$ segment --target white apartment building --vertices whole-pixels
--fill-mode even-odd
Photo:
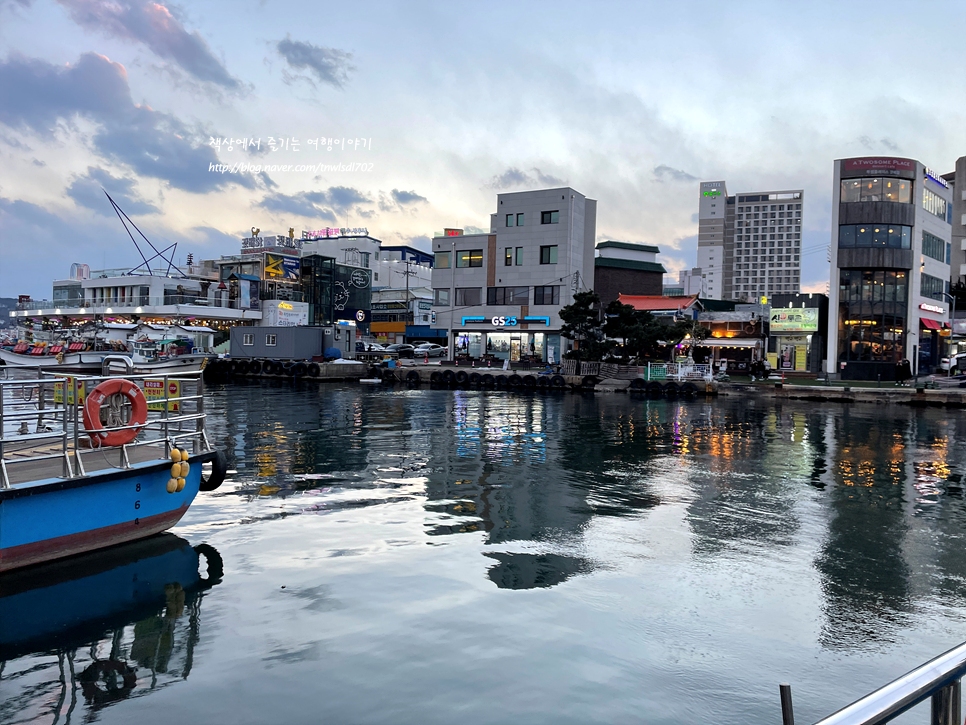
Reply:
[[[804,190],[790,190],[740,193],[729,197],[724,180],[700,183],[699,212],[698,265],[703,270],[709,298],[749,301],[778,294],[797,294],[801,288],[801,261]]]
[[[333,258],[340,263],[366,268],[372,270],[372,290],[385,288],[402,289],[408,288],[427,287],[431,284],[432,254],[406,245],[389,244],[370,236],[366,228],[325,228],[319,230],[303,231],[301,237],[301,256],[316,254]]]
[[[491,215],[490,233],[465,235],[459,230],[449,230],[432,241],[435,258],[432,279],[436,328],[447,329],[451,356],[518,360],[524,357],[560,360],[561,353],[569,349],[569,341],[561,340],[559,310],[573,301],[573,293],[593,287],[597,202],[568,187],[497,195],[497,211]]]

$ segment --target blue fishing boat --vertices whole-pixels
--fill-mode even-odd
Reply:
[[[50,561],[150,536],[171,528],[181,519],[199,491],[215,490],[226,477],[226,457],[210,445],[205,429],[203,376],[199,373],[174,376],[76,377],[45,375],[31,380],[0,380],[0,572]],[[204,464],[211,464],[210,472],[203,471]]]

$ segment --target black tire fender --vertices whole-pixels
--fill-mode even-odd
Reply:
[[[456,377],[454,371],[450,370],[447,370],[442,373],[443,381],[447,384],[452,385],[455,381]]]
[[[473,372],[469,374],[468,381],[472,384],[476,384],[480,383],[481,379],[481,375],[477,372]]]
[[[418,384],[422,381],[420,375],[417,371],[413,370],[407,373],[406,378],[406,382],[412,384]]]
[[[565,379],[562,375],[556,374],[551,377],[550,382],[551,386],[555,388],[561,388],[565,387],[566,383]]]
[[[456,372],[454,378],[456,383],[462,385],[468,383],[469,375],[463,370],[459,370],[461,371]]]
[[[307,375],[311,377],[319,377],[321,373],[321,369],[318,363],[314,363],[314,362],[307,365]]]
[[[439,383],[443,381],[443,374],[439,371],[433,371],[430,375],[430,383]]]
[[[207,480],[202,474],[200,486],[200,491],[212,491],[217,489],[223,482],[227,474],[227,459],[224,453],[216,449],[214,458],[212,460],[212,471]]]

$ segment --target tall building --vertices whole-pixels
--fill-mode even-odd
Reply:
[[[848,380],[893,380],[900,362],[909,359],[913,373],[925,374],[937,369],[946,338],[941,334],[948,325],[953,191],[949,182],[916,160],[902,158],[866,157],[835,160],[834,165],[827,371]]]
[[[729,197],[725,181],[701,182],[699,204],[698,265],[703,271],[709,297],[713,299],[740,300],[755,300],[762,296],[799,293],[801,286],[801,249],[804,190],[790,190],[740,193]]]
[[[551,354],[556,361],[569,343],[561,338],[559,310],[573,301],[573,292],[593,288],[597,202],[568,187],[497,195],[497,211],[491,215],[490,233],[464,235],[461,230],[451,229],[433,239],[434,265],[432,273],[436,327],[447,330],[451,355],[517,360],[524,356],[546,360]]]
[[[952,254],[951,259],[951,281],[955,283],[963,281],[966,276],[966,155],[957,160],[954,173],[942,175],[947,182],[954,185],[954,190],[952,202],[951,231]]]

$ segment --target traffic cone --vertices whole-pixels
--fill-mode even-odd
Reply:
[[[488,368],[491,367],[491,360],[489,359],[487,359],[487,366]]]
[[[475,359],[473,359],[471,363],[471,367],[475,368]]]
[[[424,354],[424,364],[428,364],[429,360],[428,359],[428,349]]]
[[[454,365],[457,366],[458,366],[459,362],[459,358],[454,356]]]

